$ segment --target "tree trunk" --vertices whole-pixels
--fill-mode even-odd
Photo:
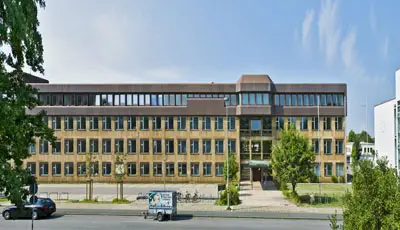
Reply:
[[[292,192],[295,193],[296,182],[294,181],[292,181],[291,185],[292,183]]]

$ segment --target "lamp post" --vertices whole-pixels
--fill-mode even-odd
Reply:
[[[320,149],[320,143],[321,145],[320,138],[320,107],[319,109],[320,103],[320,95],[317,95],[317,107],[318,125],[318,145],[319,161],[320,173],[319,171],[320,176],[319,183],[319,193],[321,196],[322,192],[322,186],[321,182],[322,176],[321,172],[322,170],[322,157]]]
[[[164,178],[164,190],[166,190],[166,159],[164,156],[163,160],[164,164],[164,174],[163,172]]]
[[[226,131],[226,142],[227,146],[226,151],[227,171],[227,186],[226,184],[227,192],[227,210],[231,210],[230,203],[230,197],[229,180],[229,158],[228,141],[228,132],[229,128],[228,115],[228,108],[227,106],[229,101],[229,97],[225,97],[224,99],[226,111],[226,120],[227,124]]]

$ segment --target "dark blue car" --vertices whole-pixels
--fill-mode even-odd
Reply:
[[[47,198],[37,198],[37,202],[34,203],[30,202],[25,202],[22,207],[13,206],[9,206],[4,209],[2,213],[2,216],[7,220],[11,219],[26,218],[32,218],[32,209],[34,209],[33,217],[34,219],[38,219],[44,217],[48,217],[52,215],[52,214],[56,212],[56,205],[51,199]]]

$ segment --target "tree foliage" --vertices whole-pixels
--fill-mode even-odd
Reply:
[[[307,179],[311,178],[314,174],[314,166],[315,154],[312,149],[308,138],[300,133],[296,129],[291,128],[291,129],[282,131],[282,135],[279,142],[273,146],[272,155],[272,162],[271,162],[274,173],[280,184],[291,183],[292,187],[292,191],[295,192],[296,184]]]
[[[352,130],[351,129],[348,135],[348,141],[351,142],[357,142],[355,141],[361,142],[365,142],[374,143],[374,138],[373,138],[364,130],[360,133],[356,133]]]
[[[229,156],[229,179],[230,181],[234,181],[237,180],[237,176],[239,169],[239,167],[236,160],[236,156],[234,153],[230,153]],[[224,163],[223,174],[226,181],[227,179],[227,161],[225,161]]]
[[[358,142],[358,139],[356,139],[353,144],[351,155],[353,163],[354,162],[359,161],[361,156],[362,150],[359,140]]]
[[[399,177],[395,169],[388,167],[388,161],[385,159],[378,159],[376,165],[374,166],[373,162],[366,160],[360,160],[353,169],[352,192],[347,191],[344,197],[344,202],[343,221],[345,229],[400,229],[400,190]]]
[[[24,82],[23,75],[23,68],[26,67],[34,72],[44,73],[43,64],[43,48],[41,35],[38,30],[39,22],[37,18],[38,8],[46,6],[43,0],[0,0],[0,111],[0,189],[11,202],[18,205],[22,204],[22,200],[28,195],[28,191],[23,187],[29,183],[30,175],[23,165],[23,160],[30,156],[28,150],[29,145],[34,143],[36,137],[49,141],[53,144],[55,140],[53,132],[43,121],[44,112],[39,113],[37,116],[28,116],[25,112],[26,109],[32,109],[40,104],[37,98],[37,90]],[[10,52],[5,51],[8,47]]]

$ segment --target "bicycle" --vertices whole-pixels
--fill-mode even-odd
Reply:
[[[191,199],[191,194],[187,191],[186,190],[185,200],[188,204],[189,203]]]
[[[196,190],[192,198],[192,202],[194,203],[198,201],[199,199],[198,191]]]
[[[183,194],[181,192],[177,192],[177,198],[178,202],[182,202],[183,198]]]

